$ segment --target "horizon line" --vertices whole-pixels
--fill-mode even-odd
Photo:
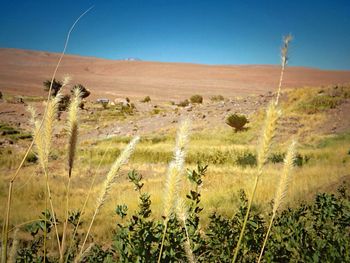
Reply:
[[[205,63],[195,62],[173,61],[147,60],[143,60],[142,58],[130,56],[123,58],[117,58],[101,57],[97,56],[80,54],[76,53],[67,53],[66,51],[65,56],[75,56],[85,58],[91,58],[104,60],[115,61],[119,61],[119,62],[123,61],[133,63],[137,62],[154,63],[182,64],[196,65],[209,66],[216,66],[220,67],[231,66],[243,66],[241,67],[248,66],[265,66],[278,67],[282,64],[223,64]],[[350,68],[348,69],[321,68],[319,67],[300,65],[288,65],[288,67],[294,68],[317,69],[315,70],[327,71],[350,72]],[[36,52],[48,53],[58,55],[62,54],[61,52],[36,49],[19,48],[13,47],[1,47],[0,45],[0,49],[15,50],[23,51]],[[129,59],[136,59],[134,60],[127,60]]]

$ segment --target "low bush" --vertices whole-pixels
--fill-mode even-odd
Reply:
[[[285,153],[273,153],[268,157],[268,161],[275,164],[277,163],[281,163],[283,162],[285,157]]]
[[[257,165],[257,160],[256,155],[250,152],[245,152],[241,155],[238,155],[236,159],[236,164],[240,166],[245,167],[249,166],[252,167]]]
[[[194,104],[199,104],[203,103],[203,97],[200,95],[194,95],[190,97],[190,102]]]
[[[212,102],[224,101],[226,99],[221,95],[213,95],[215,96],[211,96],[210,99]]]
[[[319,94],[317,95],[309,98],[304,101],[301,101],[298,105],[298,109],[305,112],[309,114],[312,114],[326,110],[336,108],[341,102],[341,98],[337,97],[335,97],[325,94]]]
[[[28,154],[26,158],[26,162],[29,163],[36,163],[38,159],[38,158],[35,154],[31,152],[31,153]]]
[[[151,102],[151,100],[150,96],[146,96],[145,98],[141,100],[141,102],[146,103]]]
[[[234,128],[235,132],[241,131],[244,130],[244,126],[248,123],[248,120],[246,116],[244,115],[234,114],[230,114],[226,119],[226,124],[233,128]]]
[[[178,106],[183,107],[189,106],[190,103],[189,100],[185,99],[185,100],[180,102],[177,104]]]
[[[59,100],[58,110],[61,111],[65,111],[67,110],[70,103],[70,95],[66,94],[68,95],[63,95],[60,101]]]

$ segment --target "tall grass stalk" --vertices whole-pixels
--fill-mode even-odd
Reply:
[[[19,241],[17,235],[19,230],[20,229],[16,228],[13,234],[13,242],[11,248],[9,260],[10,263],[15,263],[16,261],[17,252],[18,246]]]
[[[270,103],[267,109],[265,123],[261,140],[258,150],[257,166],[257,175],[256,175],[253,187],[248,204],[247,210],[244,219],[242,227],[239,238],[232,261],[235,262],[237,258],[242,240],[244,235],[244,233],[249,216],[250,211],[257,187],[260,178],[263,173],[263,168],[267,161],[268,154],[271,147],[271,143],[273,138],[274,137],[278,119],[281,113],[277,108],[276,103]]]
[[[186,241],[184,244],[185,251],[188,261],[188,262],[192,263],[196,262],[196,261],[191,248],[191,243],[187,227],[186,222],[188,217],[187,212],[187,207],[184,201],[185,200],[183,200],[179,198],[178,203],[177,201],[176,213],[178,217],[181,221],[184,227],[186,236]]]
[[[65,261],[66,262],[68,262],[69,256],[69,252],[73,244],[74,239],[77,233],[79,225],[80,225],[82,215],[84,214],[86,207],[92,192],[95,181],[97,176],[97,172],[96,171],[90,184],[90,186],[84,202],[81,209],[80,210],[80,215],[77,222],[72,234],[69,246],[67,251],[68,251]],[[106,155],[110,148],[112,143],[112,139],[106,148],[102,157],[100,160],[100,161],[96,170],[97,171],[98,171],[102,164],[104,160]]]
[[[288,188],[288,186],[290,179],[290,175],[293,168],[293,164],[295,159],[296,153],[296,141],[293,140],[287,152],[287,154],[284,161],[284,167],[282,175],[279,182],[279,185],[276,192],[274,202],[273,211],[269,226],[266,235],[264,239],[263,245],[259,256],[258,263],[261,261],[266,244],[274,219],[276,215],[277,211],[283,202],[284,199]]]
[[[35,120],[35,113],[33,109],[31,110],[32,114],[32,121],[34,125],[34,137],[33,139],[35,143],[39,163],[44,173],[45,177],[45,215],[48,210],[47,207],[47,199],[49,199],[50,206],[56,234],[56,239],[57,237],[59,252],[61,250],[54,208],[53,206],[48,174],[48,162],[51,149],[51,143],[53,135],[53,129],[56,122],[57,117],[58,105],[62,96],[58,93],[56,97],[50,99],[47,103],[47,113],[44,120],[43,124],[41,126],[40,122]],[[45,219],[44,238],[44,260],[45,262],[46,248],[47,227],[47,222]]]
[[[28,155],[31,151],[34,144],[34,140],[32,140],[25,153],[20,163],[12,177],[10,179],[9,183],[5,217],[2,232],[2,242],[1,263],[7,263],[7,253],[8,231],[12,201],[12,197],[13,187],[14,183],[19,174],[19,172],[23,166],[24,163]],[[65,42],[63,50],[60,56],[53,73],[51,80],[51,82],[48,93],[47,100],[49,100],[51,96],[52,91],[52,87],[53,81],[56,77],[57,72],[63,58],[65,54],[68,44],[71,32],[72,32],[75,26],[81,18],[93,8],[92,6],[81,14],[74,22],[68,32]],[[46,106],[40,126],[41,131],[45,117],[47,113],[47,108]]]
[[[68,149],[68,180],[66,194],[66,200],[65,219],[62,237],[61,249],[60,258],[60,262],[63,262],[63,254],[64,256],[66,238],[68,221],[69,213],[69,199],[71,179],[72,171],[74,164],[75,157],[78,138],[78,116],[79,108],[81,101],[81,92],[79,88],[75,88],[73,98],[69,106],[68,113],[68,130],[69,134]]]
[[[279,102],[279,101],[281,90],[284,74],[285,68],[287,64],[289,59],[288,54],[289,44],[292,40],[293,38],[291,34],[289,34],[283,38],[283,45],[281,49],[281,70],[279,84],[276,98],[276,102],[275,100],[276,106]]]
[[[291,33],[283,38],[283,45],[281,51],[281,68],[280,79],[276,98],[274,102],[272,101],[269,106],[267,110],[264,128],[260,145],[258,149],[258,154],[257,165],[258,163],[257,172],[253,187],[242,227],[238,241],[236,247],[232,261],[233,263],[236,262],[245,230],[252,204],[256,191],[259,180],[263,172],[263,168],[267,160],[269,150],[270,150],[272,138],[274,137],[278,119],[281,115],[281,111],[277,108],[279,104],[279,100],[283,79],[285,68],[287,64],[288,58],[288,52],[289,44],[292,39]]]
[[[134,152],[136,145],[140,139],[138,135],[131,140],[131,141],[121,153],[117,159],[112,166],[107,176],[105,181],[99,198],[98,198],[95,210],[91,220],[86,234],[78,256],[78,260],[81,259],[84,249],[84,247],[89,236],[92,226],[97,215],[109,196],[110,190],[119,174],[119,172],[122,166],[127,163],[132,153]]]
[[[188,140],[190,129],[190,121],[187,119],[181,122],[178,132],[174,151],[174,155],[173,160],[169,165],[165,186],[164,199],[164,229],[161,244],[158,260],[158,263],[160,262],[163,250],[163,249],[167,227],[170,216],[174,211],[176,204],[178,200],[178,195],[181,178],[183,171],[184,162],[185,160],[186,148],[188,145]]]

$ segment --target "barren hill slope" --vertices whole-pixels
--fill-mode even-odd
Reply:
[[[191,64],[185,63],[170,63],[111,60],[70,55],[65,55],[58,73],[59,80],[65,74],[71,75],[74,83],[81,83],[92,90],[92,97],[106,97],[112,99],[126,96],[139,98],[148,95],[155,99],[166,100],[184,98],[197,93],[207,96],[221,94],[227,96],[232,96],[264,93],[270,90],[275,90],[278,82],[280,70],[279,66],[263,65],[243,65],[235,66]],[[54,53],[2,48],[0,52],[0,91],[16,95],[40,95],[45,94],[42,87],[43,80],[49,79],[58,60],[59,54]],[[289,67],[286,72],[284,86],[290,87],[315,86],[350,82],[350,71],[333,71],[299,67]]]

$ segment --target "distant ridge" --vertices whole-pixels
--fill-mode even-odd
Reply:
[[[152,99],[166,100],[187,98],[194,94],[200,94],[204,96],[208,96],[220,94],[226,97],[231,97],[250,94],[260,94],[275,90],[279,80],[280,67],[275,65],[207,65],[183,63],[149,62],[130,57],[123,60],[113,60],[73,55],[66,55],[63,60],[58,72],[57,78],[62,79],[64,74],[71,74],[73,83],[81,83],[88,87],[92,92],[91,98],[104,97],[112,99],[119,97],[135,97],[140,98],[149,95]],[[41,51],[0,48],[0,92],[19,95],[41,95],[45,94],[42,87],[42,82],[50,77],[58,60],[59,54]],[[323,70],[303,67],[288,67],[285,73],[284,87],[298,87],[350,83],[350,71]]]
[[[126,58],[123,60],[128,61],[143,61],[141,59],[132,57],[128,57],[130,58]]]

